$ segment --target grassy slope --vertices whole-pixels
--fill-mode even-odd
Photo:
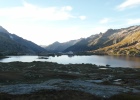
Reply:
[[[132,33],[127,36],[121,41],[116,44],[103,48],[97,50],[94,52],[106,53],[116,55],[132,55],[130,56],[140,55],[140,50],[139,52],[140,48],[140,30],[138,31],[137,31],[133,33]]]

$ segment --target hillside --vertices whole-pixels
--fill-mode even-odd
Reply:
[[[83,39],[82,40],[78,42],[74,45],[70,47],[65,50],[66,52],[69,51],[77,52],[88,51],[94,50],[108,46],[112,45],[113,43],[114,45],[114,41],[116,38],[116,33],[120,31],[119,29],[109,29],[104,33],[102,33],[90,36],[90,37]],[[120,38],[117,40],[121,39],[123,38]]]
[[[30,41],[24,39],[14,34],[9,33],[7,30],[0,26],[0,53],[3,54],[38,54],[38,53],[46,51],[46,50],[52,52],[67,52],[71,51],[76,52],[89,52],[97,54],[102,54],[121,55],[132,55],[130,56],[140,55],[139,51],[140,47],[140,25],[136,25],[138,26],[133,26],[125,28],[117,29],[108,29],[106,32],[93,35],[87,38],[81,38],[76,40],[72,40],[67,42],[62,43],[56,42],[50,45],[45,47],[45,49]]]
[[[106,51],[102,49],[99,48],[104,48],[104,47],[107,47],[112,45],[116,45],[117,43],[119,46],[120,44],[118,44],[120,42],[123,40],[125,44],[126,40],[124,40],[125,38],[137,31],[140,29],[140,26],[132,26],[127,28],[121,28],[121,29],[108,29],[105,33],[100,33],[100,34],[93,35],[87,38],[82,39],[82,40],[78,42],[74,45],[68,48],[65,50],[66,53],[67,51],[73,51],[73,52],[82,52],[82,51],[85,52],[85,51],[94,51],[95,52],[94,50],[97,50],[96,53],[99,53],[99,52],[106,53]],[[133,43],[135,39],[133,40]],[[129,40],[129,38],[127,40]],[[99,50],[97,50],[98,48]],[[99,51],[99,52],[97,52],[97,51]],[[132,42],[132,39],[131,39]],[[132,44],[131,45],[132,45]],[[115,46],[114,46],[115,47]],[[105,51],[105,52],[104,52]]]
[[[136,27],[131,27],[131,30],[128,30],[121,33],[123,34],[127,34],[122,40],[117,43],[107,47],[103,48],[93,51],[93,52],[98,53],[105,53],[115,55],[125,55],[136,56],[140,56],[140,26],[134,26]]]
[[[9,33],[8,31],[1,26],[0,27],[0,53],[5,55],[14,54],[14,55],[17,54],[37,54],[37,53],[45,51],[46,50],[41,47],[30,41],[24,39],[14,34]]]

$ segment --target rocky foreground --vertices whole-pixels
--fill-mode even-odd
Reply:
[[[113,68],[104,66],[100,66],[89,64],[72,64],[64,65],[55,63],[47,62],[33,62],[29,63],[17,62],[13,62],[9,63],[0,63],[0,100],[6,100],[4,99],[11,100],[21,100],[18,98],[22,98],[22,100],[35,100],[103,100],[101,99],[108,100],[140,100],[140,69],[136,68],[119,68],[121,67]]]

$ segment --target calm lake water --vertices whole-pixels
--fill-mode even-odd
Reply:
[[[96,55],[88,56],[74,56],[70,57],[66,55],[61,56],[57,57],[58,56],[52,57],[48,57],[48,59],[38,59],[38,56],[8,56],[11,58],[8,58],[0,60],[0,62],[10,62],[17,61],[26,62],[39,61],[43,61],[56,62],[60,64],[70,64],[68,63],[75,64],[87,63],[99,65],[104,65],[108,64],[112,66],[110,67],[125,67],[140,68],[140,57],[134,57],[118,56],[100,56]]]

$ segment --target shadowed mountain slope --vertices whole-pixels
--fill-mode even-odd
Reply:
[[[30,41],[24,39],[14,34],[9,33],[7,30],[0,26],[0,53],[3,54],[7,55],[10,54],[36,54],[40,52],[44,52],[46,50],[36,44]]]

